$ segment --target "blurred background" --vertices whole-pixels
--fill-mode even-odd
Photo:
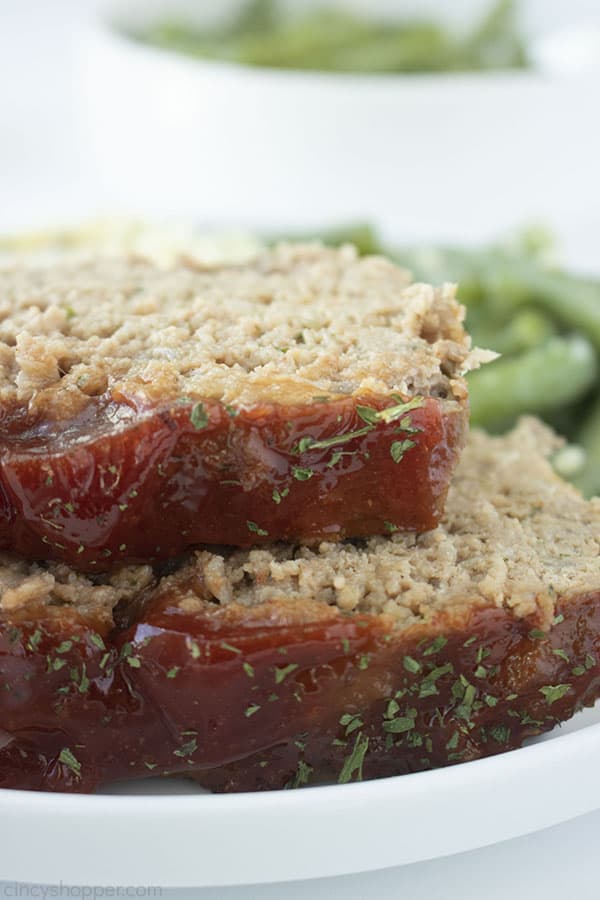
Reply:
[[[600,4],[593,0],[219,0],[0,0],[0,235],[79,223],[102,215],[101,240],[131,235],[130,219],[188,223],[204,231],[242,229],[266,239],[289,235],[323,236],[332,243],[352,239],[363,252],[387,251],[425,281],[457,280],[475,340],[502,353],[503,359],[472,377],[473,421],[494,431],[505,429],[522,411],[540,413],[573,444],[556,464],[588,494],[600,492],[600,257]]]
[[[18,0],[0,0],[0,230],[66,220],[103,211],[192,217],[195,221],[237,223],[270,228],[305,227],[351,220],[374,220],[396,240],[481,240],[533,220],[543,222],[564,236],[570,255],[587,266],[600,225],[600,122],[597,112],[600,82],[600,7],[595,0],[523,0],[517,3],[517,31],[528,56],[529,68],[406,75],[341,74],[233,67],[160,49],[123,35],[175,22],[213,26],[215,19],[228,20],[243,5],[239,0]],[[322,8],[351,11],[367,20],[382,16],[403,21],[425,20],[466,36],[495,5],[494,0],[282,0],[281,6],[297,15]],[[394,66],[389,48],[371,44],[371,68]],[[417,53],[427,54],[428,42],[416,34]],[[432,60],[441,54],[433,37],[428,43]],[[341,60],[340,65],[356,63],[356,49]],[[295,64],[293,39],[285,52]],[[410,45],[403,61],[411,66]]]

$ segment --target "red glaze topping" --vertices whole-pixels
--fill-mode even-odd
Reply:
[[[403,410],[397,399],[386,397],[349,398],[290,406],[267,404],[236,410],[216,402],[194,403],[188,400],[158,408],[138,407],[133,400],[104,396],[95,399],[77,418],[67,422],[34,421],[22,412],[5,416],[0,447],[0,548],[16,552],[30,559],[60,559],[82,570],[98,571],[118,562],[172,558],[195,544],[247,546],[279,540],[308,542],[367,536],[402,529],[427,530],[436,526],[441,515],[450,479],[464,440],[467,412],[457,405],[450,409],[434,398]]]
[[[310,622],[292,624],[285,604],[247,610],[215,607],[196,614],[185,613],[167,596],[154,603],[141,620],[112,635],[102,634],[64,609],[32,610],[20,620],[2,623],[0,634],[0,786],[30,789],[88,791],[117,779],[187,773],[214,790],[252,790],[394,775],[464,761],[518,747],[526,737],[549,729],[600,696],[600,592],[564,602],[554,627],[546,634],[502,609],[478,609],[461,621],[449,619],[391,634],[382,618],[345,615],[327,607],[316,608]]]

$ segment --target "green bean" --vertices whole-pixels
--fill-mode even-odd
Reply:
[[[600,395],[595,400],[591,409],[581,428],[577,434],[576,439],[585,452],[586,458],[582,471],[574,478],[574,482],[586,497],[600,495]]]
[[[543,313],[535,309],[526,308],[517,313],[505,327],[496,330],[492,329],[489,319],[479,327],[473,321],[473,315],[469,316],[468,328],[476,345],[492,349],[504,356],[513,355],[527,351],[539,346],[556,334],[556,329],[552,321]]]
[[[526,413],[539,414],[556,409],[577,399],[593,384],[598,372],[597,360],[592,346],[583,336],[572,335],[564,337],[553,337],[541,346],[521,355],[498,360],[469,375],[469,386],[472,423],[496,431],[506,428],[520,415]]]
[[[497,0],[484,20],[469,33],[462,35],[435,21],[412,19],[401,21],[384,21],[369,17],[362,17],[327,5],[319,6],[295,16],[288,15],[281,0],[251,0],[242,7],[237,17],[216,27],[201,29],[192,22],[167,20],[159,21],[134,37],[173,50],[195,56],[228,60],[256,66],[362,73],[458,71],[527,66],[522,40],[516,30],[514,18],[514,0]]]
[[[491,310],[502,308],[510,310],[520,305],[533,303],[552,315],[565,327],[582,331],[600,350],[600,282],[573,276],[564,272],[546,269],[535,263],[521,261],[513,264],[509,263],[489,275],[487,283]]]

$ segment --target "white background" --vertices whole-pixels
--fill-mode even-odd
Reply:
[[[83,104],[88,118],[95,113],[82,89],[80,29],[93,3],[79,0],[0,0],[0,231],[92,216],[96,211],[151,209],[152,184],[143,197],[134,193],[120,195],[97,170],[97,160],[84,125]],[[509,897],[554,900],[570,894],[582,900],[600,897],[597,852],[600,830],[600,812],[544,832],[467,854],[383,872],[301,884],[191,891],[163,892],[163,897],[208,900],[292,900],[325,898],[337,894],[349,899],[366,897],[459,900],[484,897],[492,900]],[[595,263],[600,232],[599,157],[591,169],[577,163],[588,158],[589,141],[598,141],[598,91],[589,89],[590,132],[572,135],[573,153],[570,167],[554,175],[570,182],[569,202],[552,205],[553,184],[547,183],[549,201],[527,210],[532,218],[538,213],[559,229],[570,245],[571,255],[588,265]],[[563,18],[578,14],[587,4],[558,1],[541,7],[556,9]],[[163,204],[155,212],[189,213],[183,198],[173,197],[170,210]],[[0,888],[2,897],[26,896],[25,887],[6,884]],[[264,210],[247,208],[240,212],[241,221],[264,218]],[[312,198],[315,222],[331,216]],[[472,213],[476,221],[493,192]],[[489,224],[510,225],[505,214]],[[597,3],[591,2],[586,9],[599,15]],[[481,809],[481,816],[494,816],[494,809]],[[0,822],[0,839],[10,822]],[[564,198],[564,182],[554,193]],[[419,225],[426,232],[428,223],[424,218]],[[556,121],[557,134],[562,122]]]

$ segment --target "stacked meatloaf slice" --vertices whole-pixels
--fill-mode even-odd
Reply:
[[[463,312],[451,288],[408,284],[406,273],[381,258],[358,259],[353,249],[327,250],[317,246],[282,246],[249,265],[217,269],[180,268],[165,273],[144,262],[106,262],[80,267],[0,272],[0,396],[3,446],[0,467],[0,547],[34,559],[51,557],[94,572],[120,562],[168,559],[200,543],[247,546],[279,540],[309,542],[384,534],[398,528],[426,530],[439,522],[449,481],[465,438],[467,418],[466,370],[477,362],[462,325]]]
[[[466,435],[467,397],[463,374],[484,356],[471,351],[453,289],[408,284],[406,274],[380,258],[358,259],[353,250],[282,246],[247,265],[204,270],[191,265],[162,273],[143,261],[100,262],[91,266],[16,270],[0,275],[0,785],[25,788],[88,791],[117,778],[186,773],[214,790],[262,789],[398,774],[498,752],[552,726],[598,695],[600,510],[555,476],[548,461],[557,443],[543,427],[528,421],[505,439],[472,435],[447,492]]]

